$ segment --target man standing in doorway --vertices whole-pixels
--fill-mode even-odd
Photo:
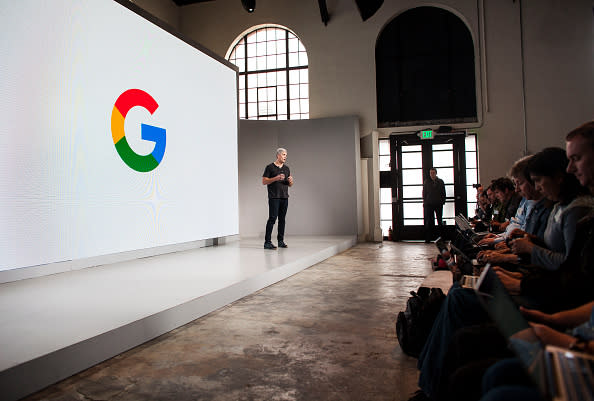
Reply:
[[[425,228],[425,242],[427,243],[434,239],[436,235],[434,231],[435,227],[435,218],[437,218],[437,224],[440,228],[442,225],[442,221],[443,205],[445,204],[446,196],[444,181],[437,177],[437,171],[433,166],[430,170],[430,179],[426,180],[423,185],[424,218]]]
[[[278,216],[277,238],[278,242],[278,247],[287,248],[287,244],[284,242],[285,218],[288,207],[288,188],[293,185],[293,178],[291,175],[289,167],[285,164],[287,156],[287,151],[283,148],[278,148],[276,152],[276,161],[266,166],[262,179],[262,184],[267,185],[269,208],[269,217],[266,226],[264,249],[276,249],[277,247],[271,243],[271,238],[273,227]]]

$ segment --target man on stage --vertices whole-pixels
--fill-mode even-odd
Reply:
[[[276,161],[266,166],[262,179],[262,184],[267,185],[269,209],[269,217],[266,226],[264,249],[276,249],[277,247],[271,242],[271,238],[273,227],[278,216],[277,238],[278,242],[278,247],[287,248],[287,244],[284,242],[285,218],[288,207],[288,188],[293,185],[293,178],[291,175],[289,167],[285,164],[287,156],[287,151],[283,148],[278,148],[276,152]]]

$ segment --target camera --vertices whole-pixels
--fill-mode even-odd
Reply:
[[[480,183],[476,183],[478,184],[472,184],[472,186],[473,188],[477,189],[482,186]]]

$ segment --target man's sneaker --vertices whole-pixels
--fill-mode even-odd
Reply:
[[[265,242],[264,245],[264,249],[269,249],[273,250],[278,248],[275,246],[271,243],[271,242]]]
[[[278,241],[278,247],[283,248],[288,248],[287,244],[285,243],[283,242],[285,241],[280,240],[282,241]]]

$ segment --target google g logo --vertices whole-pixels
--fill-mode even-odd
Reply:
[[[141,106],[148,110],[152,115],[158,107],[157,102],[147,93],[139,89],[129,89],[121,94],[116,101],[112,112],[111,121],[111,128],[113,140],[117,151],[123,161],[131,168],[140,172],[147,172],[151,171],[157,167],[161,161],[164,155],[166,144],[166,129],[144,124],[141,124],[141,138],[144,140],[155,142],[155,146],[151,154],[145,155],[140,155],[133,151],[126,140],[124,128],[124,121],[127,114],[130,109],[136,106]]]

